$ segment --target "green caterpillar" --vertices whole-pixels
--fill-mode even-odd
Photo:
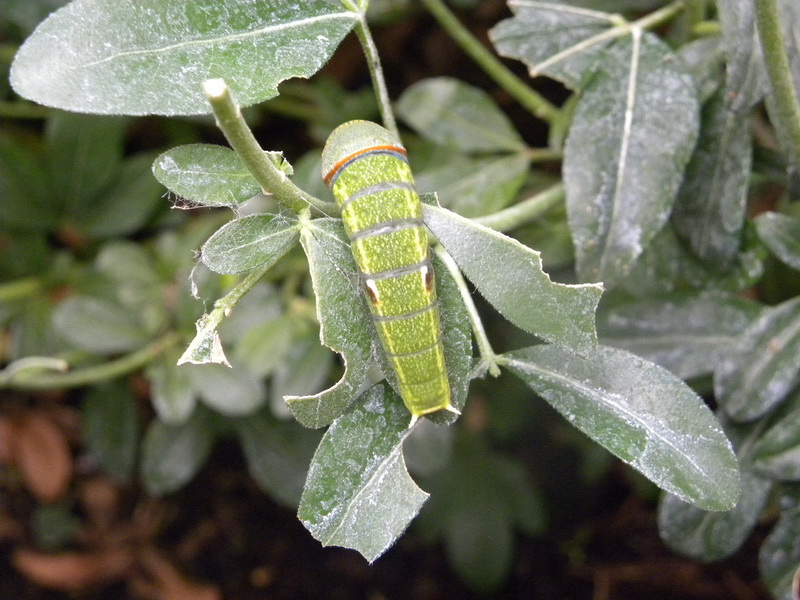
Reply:
[[[351,240],[352,252],[361,274],[361,282],[384,350],[397,377],[400,395],[414,418],[442,410],[457,412],[451,405],[451,394],[445,365],[440,318],[428,241],[422,218],[422,209],[403,146],[395,135],[375,123],[364,121],[351,121],[336,128],[330,136],[322,153],[322,175],[341,209],[345,229]]]

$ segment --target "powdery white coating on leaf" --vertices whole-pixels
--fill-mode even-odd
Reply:
[[[717,8],[726,58],[726,84],[731,110],[742,114],[749,113],[754,105],[764,97],[768,88],[768,82],[755,20],[754,3],[744,2],[721,2]]]
[[[316,302],[322,344],[342,355],[346,367],[342,379],[329,389],[311,396],[289,396],[285,398],[287,405],[297,420],[307,427],[324,427],[339,417],[354,399],[365,380],[372,361],[372,322],[362,294],[358,288],[358,274],[341,220],[322,217],[302,224],[301,243],[308,258]]]
[[[357,15],[317,0],[302,2],[286,0],[229,0],[223,3],[216,0],[138,0],[132,3],[115,0],[76,0],[48,17],[22,46],[15,59],[10,78],[19,95],[46,105],[81,112],[113,114],[201,114],[211,112],[202,89],[206,79],[225,78],[239,104],[246,106],[277,95],[276,85],[287,78],[311,76],[324,64],[355,23]]]
[[[800,375],[800,298],[795,298],[777,306],[766,309],[761,317],[742,333],[736,345],[715,372],[714,381],[715,394],[726,414],[737,421],[748,421],[758,418],[784,400],[797,383]]]
[[[299,224],[296,218],[284,215],[257,214],[236,219],[226,224],[212,235],[203,246],[201,252],[202,261],[213,271],[224,274],[243,272],[270,263],[275,263],[295,245],[299,236]]]
[[[469,85],[455,78],[438,77],[425,79],[409,87],[397,102],[397,114],[416,130],[420,135],[437,143],[458,148],[465,152],[478,152],[517,151],[525,149],[525,145],[510,121],[487,92]]]
[[[423,204],[424,221],[465,274],[487,300],[505,317],[517,326],[548,341],[582,352],[592,349],[596,343],[594,315],[603,287],[596,284],[570,285],[554,283],[543,270],[540,255],[513,239],[442,208]]]
[[[158,181],[172,192],[194,203],[207,206],[233,206],[252,197],[261,191],[261,187],[241,162],[237,155],[229,148],[207,144],[191,144],[177,147],[161,154],[153,164],[153,173]]]
[[[408,434],[408,414],[399,397],[385,384],[379,384],[364,393],[353,408],[334,422],[323,438],[312,461],[299,509],[298,516],[313,535],[325,545],[337,545],[356,549],[371,562],[383,553],[402,533],[421,507],[428,495],[416,486],[408,474],[402,454],[402,442]]]
[[[777,480],[792,481],[800,480],[800,422],[800,390],[796,390],[787,401],[783,403],[769,419],[767,427],[752,446],[753,464],[759,473]]]
[[[577,268],[582,281],[599,281],[613,287],[629,274],[637,258],[666,222],[697,136],[699,107],[693,82],[676,56],[654,35],[634,29],[629,39],[618,41],[603,54],[603,69],[595,74],[581,95],[565,147],[564,174],[569,222],[576,250]]]
[[[727,99],[729,92],[721,89],[704,105],[698,145],[689,163],[672,213],[671,222],[679,236],[704,263],[717,266],[721,271],[729,268],[741,246],[752,159],[752,137],[748,125],[750,114],[739,115],[733,112]]]
[[[676,552],[705,562],[720,560],[734,553],[747,538],[756,524],[773,486],[772,481],[748,471],[742,471],[742,495],[732,510],[719,512],[709,512],[687,503],[672,495],[665,495],[660,503],[658,515],[659,531],[662,539]]]
[[[602,343],[627,350],[668,369],[683,380],[711,373],[729,350],[736,337],[761,313],[761,305],[726,292],[712,291],[698,294],[676,294],[656,299],[646,299],[619,304],[598,314],[597,328]]]
[[[531,77],[544,74],[559,80],[570,87],[577,88],[583,78],[595,64],[601,52],[613,39],[607,33],[612,26],[619,24],[619,18],[612,14],[559,4],[529,0],[510,0],[508,4],[515,16],[501,22],[490,31],[490,37],[500,55],[521,60],[528,66]]]
[[[735,455],[718,422],[703,402],[686,384],[664,369],[623,351],[601,346],[583,358],[553,346],[538,346],[510,353],[506,366],[582,431],[670,493],[707,510],[727,510],[735,504],[740,492],[739,474]]]
[[[420,174],[416,178],[417,188],[424,191],[431,190],[436,192],[441,205],[463,216],[472,218],[493,213],[507,207],[517,196],[528,175],[529,169],[529,160],[522,152],[509,155],[498,155],[474,157],[459,156],[456,160],[450,161]]]
[[[760,238],[773,254],[786,264],[797,270],[800,270],[800,219],[792,216],[774,212],[767,212],[758,216],[755,220],[757,231]]]
[[[800,537],[800,502],[796,493],[787,492],[781,500],[781,516],[772,531],[763,544],[759,553],[759,569],[764,581],[775,598],[786,600],[796,597],[792,592],[793,582],[796,577],[798,563],[800,563],[800,546],[797,542]]]
[[[220,338],[216,328],[218,323],[209,321],[208,315],[204,315],[196,323],[197,334],[179,359],[176,365],[191,364],[197,364],[216,363],[231,367],[224,352]]]

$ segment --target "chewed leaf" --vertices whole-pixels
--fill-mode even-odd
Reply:
[[[341,380],[327,390],[311,396],[289,396],[285,398],[288,407],[298,421],[308,427],[324,427],[341,415],[354,399],[366,379],[367,372],[372,362],[372,325],[364,299],[358,287],[358,273],[342,223],[338,219],[323,218],[307,222],[301,230],[301,243],[307,255],[316,301],[321,343],[342,355],[345,365],[345,372]]]
[[[75,0],[46,19],[27,40],[15,57],[11,77],[13,87],[23,97],[50,106],[81,112],[140,115],[144,114],[185,115],[211,112],[201,89],[205,79],[225,78],[239,104],[246,107],[277,95],[277,84],[292,77],[310,77],[329,59],[343,37],[351,30],[359,16],[325,1],[264,0],[256,3],[250,0],[192,0],[139,0],[135,3],[112,0]]]
[[[527,348],[507,354],[505,366],[567,418],[569,422],[646,476],[663,489],[705,510],[727,510],[736,504],[740,493],[739,471],[732,447],[714,416],[702,400],[682,381],[664,369],[626,352],[602,346],[583,357],[568,352],[556,346],[547,345]]]
[[[403,532],[420,509],[428,495],[416,485],[407,472],[402,451],[402,442],[408,434],[410,417],[401,400],[386,384],[377,384],[363,394],[353,408],[334,422],[323,438],[313,458],[301,500],[298,515],[310,532],[325,546],[335,545],[355,549],[371,562],[380,556]]]
[[[217,331],[218,319],[209,318],[209,316],[205,316],[196,322],[197,334],[179,359],[177,364],[180,365],[189,363],[196,364],[216,363],[228,366],[231,366],[225,355],[219,335]]]
[[[594,314],[603,286],[593,284],[567,285],[553,282],[543,270],[540,255],[513,239],[442,208],[423,204],[424,222],[452,257],[467,277],[496,309],[513,324],[550,342],[560,344],[579,352],[591,350],[597,342]]]
[[[605,33],[612,27],[621,23],[618,15],[560,4],[527,0],[509,0],[508,4],[515,16],[501,22],[491,30],[490,37],[500,55],[521,60],[528,66],[532,77],[543,74],[560,80],[570,87],[578,87],[584,76],[595,64],[600,53],[614,39]]]

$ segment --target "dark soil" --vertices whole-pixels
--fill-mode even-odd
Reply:
[[[149,597],[167,600],[192,598],[162,588],[145,596],[143,582],[159,578],[142,558],[156,552],[175,569],[176,586],[202,584],[218,598],[234,600],[324,599],[329,600],[436,600],[458,598],[577,600],[767,600],[769,596],[759,582],[756,564],[758,541],[749,542],[735,557],[719,565],[704,565],[672,555],[658,538],[654,508],[613,481],[608,482],[614,496],[589,520],[554,530],[541,539],[519,538],[515,566],[506,587],[493,595],[479,596],[464,586],[451,571],[441,548],[423,545],[413,527],[395,546],[371,566],[356,552],[335,548],[321,549],[290,510],[277,506],[254,485],[234,444],[223,444],[200,475],[182,491],[165,499],[152,499],[134,487],[123,487],[115,509],[121,512],[102,546],[117,535],[136,556],[132,565],[113,581],[69,592],[49,591],[25,579],[10,563],[15,549],[21,545],[20,540],[5,538],[0,561],[0,598],[20,600],[136,600]],[[3,518],[24,517],[33,507],[33,500],[6,480],[3,492]]]

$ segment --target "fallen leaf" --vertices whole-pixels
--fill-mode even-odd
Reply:
[[[13,422],[7,417],[0,416],[0,464],[9,465],[13,463],[14,453],[14,439],[16,431]]]
[[[221,600],[221,591],[215,585],[197,583],[190,580],[184,575],[171,563],[164,557],[156,551],[151,550],[142,552],[140,556],[141,563],[149,578],[149,582],[139,582],[139,590],[152,600]]]
[[[62,497],[67,491],[73,473],[73,462],[69,446],[61,429],[47,416],[37,413],[32,413],[20,418],[15,427],[14,444],[14,459],[20,470],[27,487],[42,502],[53,502]]]
[[[131,565],[133,556],[128,550],[117,548],[85,553],[67,552],[56,554],[50,554],[31,549],[20,548],[14,551],[12,561],[15,568],[34,583],[43,587],[68,591],[80,590],[103,583],[107,583],[121,579]]]
[[[93,477],[81,482],[80,493],[81,503],[91,524],[100,531],[108,531],[113,525],[117,518],[120,500],[120,489],[116,484],[106,477]]]

